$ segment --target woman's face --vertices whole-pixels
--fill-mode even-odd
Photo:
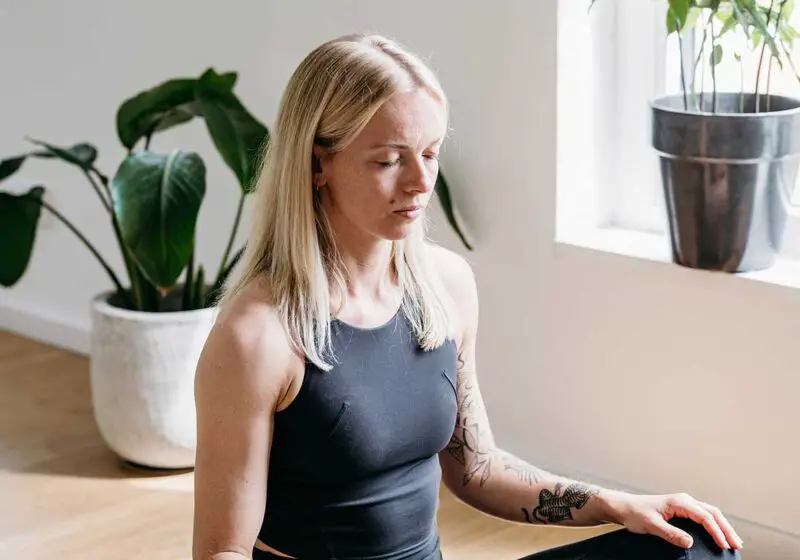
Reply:
[[[320,159],[320,167],[315,175],[315,185],[321,189],[322,205],[338,237],[375,238],[391,240],[401,239],[409,234],[414,223],[422,217],[430,199],[438,172],[438,153],[446,131],[446,125],[443,105],[425,90],[397,93],[383,105],[364,129],[347,148],[334,154],[326,154],[320,147],[315,147],[315,153]]]

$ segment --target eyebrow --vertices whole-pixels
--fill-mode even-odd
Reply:
[[[411,149],[409,145],[401,143],[393,142],[386,143],[381,143],[373,145],[369,148],[370,150],[382,148],[391,148],[404,150]],[[441,143],[444,139],[443,137],[434,141],[429,145],[433,145]]]

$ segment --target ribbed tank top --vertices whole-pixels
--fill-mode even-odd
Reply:
[[[439,537],[436,521],[441,474],[437,455],[449,443],[456,421],[456,344],[451,340],[431,352],[420,349],[405,314],[400,309],[388,323],[374,328],[360,328],[335,319],[331,323],[333,349],[338,360],[332,370],[326,373],[307,361],[302,385],[294,401],[285,409],[276,413],[269,467],[266,510],[259,536],[262,542],[299,559],[426,560],[437,557]]]

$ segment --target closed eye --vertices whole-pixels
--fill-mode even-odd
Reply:
[[[386,168],[390,168],[397,165],[401,162],[402,158],[399,158],[394,160],[388,161],[381,161],[377,162],[380,166]],[[430,161],[438,161],[439,159],[438,154],[425,154],[423,157]]]

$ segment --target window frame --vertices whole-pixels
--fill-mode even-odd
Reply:
[[[657,157],[651,146],[650,131],[650,102],[656,95],[680,92],[679,59],[676,34],[667,37],[664,19],[668,0],[598,0],[589,12],[589,1],[562,0],[559,5],[558,52],[558,174],[556,240],[585,239],[599,229],[625,231],[661,238],[662,249],[668,241],[668,227]],[[800,262],[800,209],[799,205],[790,211],[780,258]],[[692,65],[700,38],[690,34],[683,38],[684,55]],[[800,188],[796,188],[792,198],[800,203]]]

